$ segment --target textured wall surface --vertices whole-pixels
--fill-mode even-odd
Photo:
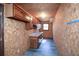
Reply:
[[[53,26],[53,36],[57,46],[60,53],[60,55],[79,55],[79,10],[79,4],[61,4],[61,6],[59,8],[55,17],[55,20]],[[73,21],[77,20],[78,20],[78,21],[74,22],[71,21],[75,20]]]
[[[29,35],[32,31],[33,30],[28,30],[27,32],[26,28],[26,24],[23,22],[22,22],[15,20],[6,18],[6,14],[4,20],[4,47],[5,55],[13,55],[11,56],[16,55],[23,55],[24,52],[29,49],[29,45],[30,43],[29,40],[30,42]],[[6,9],[5,11],[7,12]]]

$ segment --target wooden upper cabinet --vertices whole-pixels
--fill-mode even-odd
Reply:
[[[29,16],[23,8],[16,4],[5,4],[6,8],[5,14],[6,12],[6,17],[15,19],[21,21],[28,22],[30,21],[26,19],[26,16]]]

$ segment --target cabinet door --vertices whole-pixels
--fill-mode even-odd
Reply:
[[[24,17],[25,15],[22,9],[16,5],[13,5],[13,11],[14,17],[20,20],[23,20],[24,22],[25,18]]]
[[[5,4],[5,13],[7,18],[11,18],[15,20],[26,22],[30,22],[26,19],[26,16],[30,16],[29,15],[22,7],[17,4]]]
[[[4,24],[3,26],[4,22],[3,24],[4,20],[3,17],[4,19],[3,11],[4,13],[3,9],[4,11],[4,7],[1,3],[0,5],[0,56],[3,56],[4,54]]]

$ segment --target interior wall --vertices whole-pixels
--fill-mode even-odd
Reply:
[[[29,49],[30,43],[29,34],[32,33],[32,30],[26,30],[26,24],[23,22],[12,19],[10,19],[6,18],[6,13],[7,11],[5,7],[7,6],[4,7],[5,9],[4,15],[5,13],[4,22],[4,49],[5,55],[13,55],[11,56],[16,55],[23,55],[24,52]]]
[[[60,55],[79,55],[79,20],[78,22],[79,18],[79,4],[74,4],[76,3],[72,4],[74,3],[70,4],[61,4],[56,14],[54,23],[53,24],[53,34],[54,40],[56,43],[58,49],[60,53]]]

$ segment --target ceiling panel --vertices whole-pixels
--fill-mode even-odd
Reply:
[[[39,14],[42,12],[45,12],[48,16],[49,17],[54,17],[56,13],[58,8],[60,5],[59,3],[20,3],[19,5],[21,6],[28,12],[34,16],[38,18],[39,18]]]

